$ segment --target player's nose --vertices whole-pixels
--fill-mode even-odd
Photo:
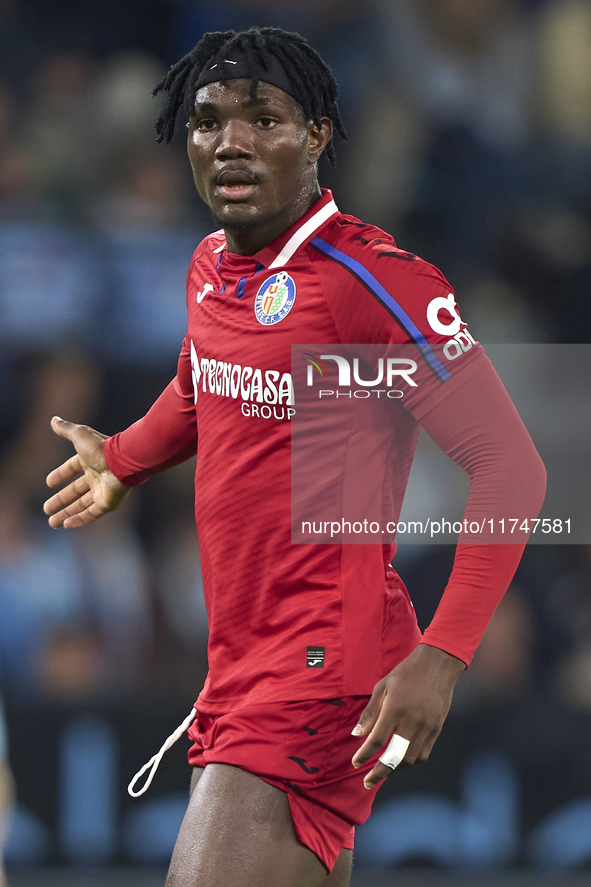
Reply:
[[[230,120],[225,124],[221,130],[216,151],[216,157],[219,159],[228,159],[240,157],[253,157],[255,152],[253,141],[253,135],[251,126],[247,123],[239,120]]]

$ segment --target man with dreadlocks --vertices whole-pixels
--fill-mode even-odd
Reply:
[[[499,501],[516,515],[535,517],[543,499],[544,471],[531,440],[482,350],[467,333],[447,282],[436,268],[397,248],[390,235],[339,212],[330,192],[319,189],[317,166],[322,154],[334,163],[333,135],[345,136],[337,105],[337,86],[327,65],[301,36],[270,27],[206,34],[155,88],[168,96],[156,128],[160,139],[171,140],[181,108],[188,118],[188,153],[197,189],[221,228],[198,245],[188,271],[188,327],[175,378],[142,420],[109,439],[89,428],[53,418],[54,431],[74,444],[77,454],[48,476],[48,486],[68,485],[45,503],[51,526],[80,527],[116,508],[132,487],[197,452],[196,512],[210,630],[208,678],[191,714],[189,763],[194,767],[193,789],[171,864],[168,887],[343,887],[349,883],[354,825],[366,820],[378,784],[396,768],[427,759],[447,714],[455,681],[469,660],[520,559],[524,538],[516,545],[459,544],[452,573],[433,621],[421,637],[408,594],[391,565],[394,545],[290,544],[290,421],[295,412],[290,360],[292,342],[416,344],[421,356],[421,385],[408,380],[387,454],[394,463],[398,512],[420,423],[471,477],[466,516],[486,513],[485,505]],[[148,765],[154,770],[176,732]],[[360,431],[352,422],[344,443]]]

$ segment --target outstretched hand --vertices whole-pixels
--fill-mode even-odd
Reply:
[[[69,422],[54,416],[51,422],[52,430],[58,435],[71,441],[77,453],[50,473],[45,482],[52,488],[67,485],[44,503],[44,512],[50,516],[49,523],[51,527],[77,528],[93,522],[104,514],[117,508],[132,489],[117,479],[108,468],[104,454],[104,442],[108,437],[87,426]]]
[[[426,761],[441,730],[450,707],[454,686],[465,665],[462,661],[438,648],[420,643],[412,654],[375,685],[371,699],[359,718],[359,722],[353,731],[353,735],[368,737],[352,759],[353,766],[357,768],[368,761],[380,750],[384,750],[394,732],[410,742],[400,768]],[[364,786],[369,789],[391,774],[392,769],[379,761],[365,777]]]

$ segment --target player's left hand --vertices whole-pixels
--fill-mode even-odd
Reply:
[[[420,643],[413,652],[380,681],[376,685],[370,700],[353,731],[353,735],[367,737],[352,759],[353,766],[358,768],[387,746],[393,733],[409,740],[409,746],[399,767],[407,767],[426,760],[441,730],[450,707],[454,686],[460,674],[466,667],[464,662],[438,648]],[[365,776],[364,785],[368,790],[393,772],[391,768],[378,761],[371,771]]]

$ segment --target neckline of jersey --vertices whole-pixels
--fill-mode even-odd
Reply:
[[[316,235],[328,220],[339,212],[338,208],[329,189],[321,189],[321,196],[306,213],[276,239],[256,253],[249,256],[238,255],[228,251],[225,242],[214,251],[223,254],[223,264],[229,270],[233,265],[243,267],[245,261],[259,264],[265,268],[272,270],[281,268],[307,243]]]

